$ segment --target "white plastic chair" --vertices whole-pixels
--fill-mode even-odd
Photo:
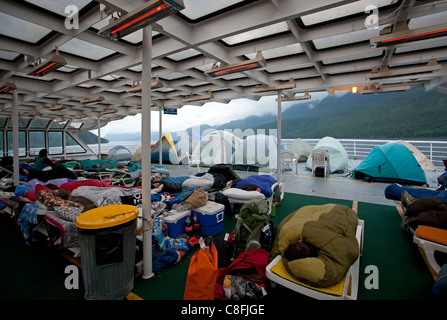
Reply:
[[[312,174],[314,177],[315,173],[315,169],[318,167],[323,166],[324,170],[324,177],[326,177],[329,175],[330,157],[329,153],[325,150],[321,149],[314,149],[311,154],[312,160]]]
[[[197,166],[198,171],[200,174],[200,161],[197,155],[187,153],[188,165],[188,174],[190,174],[191,166]]]
[[[282,152],[281,150],[282,166],[282,172],[284,172],[285,166],[285,164],[291,164],[292,168],[292,174],[294,171],[294,167],[295,169],[297,174],[298,172],[298,160],[296,155],[293,151],[287,150],[283,150]]]

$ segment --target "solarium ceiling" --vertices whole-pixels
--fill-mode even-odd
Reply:
[[[152,28],[152,78],[158,77],[165,86],[151,92],[151,100],[157,107],[179,108],[186,104],[202,105],[210,101],[221,102],[223,111],[227,102],[240,98],[259,99],[262,94],[251,92],[258,85],[274,86],[287,83],[292,77],[297,87],[286,94],[291,96],[340,88],[377,84],[383,87],[407,82],[411,86],[423,86],[427,89],[437,88],[444,89],[447,78],[447,36],[434,39],[371,49],[370,38],[379,35],[380,30],[402,21],[407,22],[410,29],[414,29],[447,22],[447,1],[405,1],[391,0],[363,1],[217,0],[184,0],[185,9],[154,24]],[[140,0],[111,0],[107,1],[73,0],[0,0],[0,84],[11,81],[17,88],[20,117],[39,117],[65,120],[78,118],[84,113],[86,117],[77,121],[88,123],[106,122],[141,112],[141,95],[127,91],[142,78],[142,29],[116,41],[97,36],[98,30],[109,23],[107,3],[129,12],[145,3]],[[435,59],[442,67],[441,71],[427,75],[409,76],[377,81],[368,80],[365,75],[383,64],[392,68],[425,65],[431,59]],[[254,58],[260,50],[268,64],[264,68],[212,79],[203,73],[215,63],[234,63]],[[67,62],[66,66],[43,77],[27,76],[37,58],[45,60],[54,55],[56,46]],[[11,114],[12,94],[1,94],[0,99],[0,117]],[[211,90],[213,99],[200,102],[186,103],[181,100],[187,97],[206,94]],[[78,28],[70,28],[75,21],[65,11],[71,5],[78,9]],[[102,95],[105,100],[92,104],[85,104],[80,101]],[[373,21],[373,12],[378,14],[378,24],[372,27],[367,23]],[[62,111],[50,111],[56,106],[67,107]],[[105,115],[110,109],[117,112]]]

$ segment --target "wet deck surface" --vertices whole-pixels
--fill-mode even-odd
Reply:
[[[385,198],[384,192],[386,187],[391,183],[367,182],[352,178],[349,174],[351,170],[355,169],[361,161],[357,160],[350,160],[347,168],[344,173],[336,174],[331,174],[326,178],[314,177],[310,170],[306,169],[306,163],[298,163],[298,173],[287,170],[280,175],[280,179],[284,184],[285,192],[290,193],[321,197],[356,201],[384,205],[395,206],[397,202]],[[427,180],[430,189],[438,189],[437,177],[444,172],[444,168],[437,168],[436,172],[426,172]],[[165,165],[170,172],[171,176],[177,176],[188,175],[187,165]],[[274,178],[278,180],[277,173],[269,173],[235,170],[240,177],[244,178],[250,175],[261,174],[271,174]],[[195,166],[189,173],[193,175],[199,172]],[[200,167],[200,172],[207,172],[209,167]]]

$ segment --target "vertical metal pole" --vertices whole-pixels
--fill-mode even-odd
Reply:
[[[281,151],[281,93],[279,90],[277,93],[277,103],[278,101],[277,110],[277,179],[278,183],[281,181],[280,174]]]
[[[100,117],[98,117],[98,159],[101,159],[101,140],[100,123]]]
[[[149,222],[152,220],[151,207],[151,119],[151,62],[152,32],[152,24],[143,28],[143,38],[142,69],[142,121],[141,126],[142,158],[142,200],[143,222],[143,251],[143,273],[142,277],[145,279],[151,278],[154,274],[152,268],[152,228]]]
[[[162,143],[162,119],[163,107],[159,107],[159,164],[162,165],[162,147],[161,149]]]
[[[14,179],[13,183],[15,187],[19,185],[19,148],[18,125],[18,95],[17,90],[13,90],[12,95],[12,117],[13,139],[13,167]]]

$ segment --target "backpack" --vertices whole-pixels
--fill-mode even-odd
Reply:
[[[233,254],[234,259],[246,250],[263,248],[270,253],[275,236],[275,232],[272,219],[268,213],[269,209],[267,201],[264,199],[254,199],[249,202],[244,204],[241,209],[236,225],[233,236],[234,251]]]

